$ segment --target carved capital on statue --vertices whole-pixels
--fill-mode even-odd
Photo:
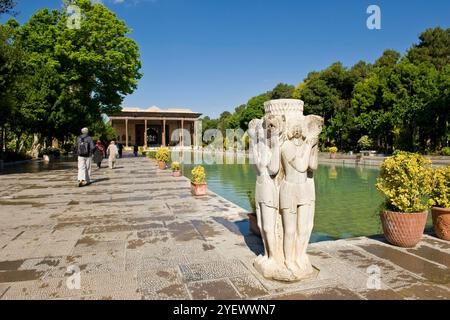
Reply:
[[[280,116],[284,116],[286,117],[290,115],[303,115],[303,111],[304,101],[297,99],[279,99],[277,100],[271,100],[264,103],[265,113],[267,115]]]

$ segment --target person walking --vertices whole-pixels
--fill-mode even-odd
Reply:
[[[78,168],[78,186],[81,187],[90,184],[90,179],[91,167],[92,155],[95,147],[92,139],[89,135],[89,131],[88,128],[83,128],[81,131],[82,133],[77,139]]]
[[[133,147],[134,156],[137,157],[138,155],[139,148],[137,143],[135,143]]]
[[[105,156],[105,148],[101,141],[99,140],[97,140],[95,147],[95,149],[93,155],[93,159],[97,166],[99,170],[101,167],[101,163],[103,159]]]
[[[119,154],[118,149],[116,146],[115,141],[111,141],[109,146],[108,147],[107,151],[109,166],[110,169],[114,169],[116,159],[118,158]]]
[[[123,147],[122,143],[118,143],[118,152],[119,158],[122,158]]]

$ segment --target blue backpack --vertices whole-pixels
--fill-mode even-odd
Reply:
[[[79,156],[86,157],[90,156],[90,144],[84,140],[86,139],[82,137],[79,146]]]

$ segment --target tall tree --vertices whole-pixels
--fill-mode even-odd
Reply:
[[[31,57],[24,63],[30,75],[27,98],[21,106],[35,116],[38,130],[48,138],[56,137],[61,139],[70,134],[78,133],[80,128],[98,121],[103,113],[118,111],[125,96],[133,92],[141,75],[139,71],[141,65],[137,44],[127,36],[131,31],[115,14],[99,3],[92,4],[90,0],[77,0],[73,2],[81,9],[81,21],[79,29],[68,27],[66,11],[43,9],[34,14],[27,23],[20,28],[16,37]],[[36,83],[38,79],[42,79],[42,83]]]
[[[392,87],[396,72],[395,68],[400,57],[398,52],[391,50],[386,50],[381,57],[376,60],[369,74],[356,83],[352,95],[352,103],[351,110],[352,120],[355,125],[355,138],[359,138],[365,135],[369,136],[382,151],[389,151],[394,146],[395,122],[392,114],[394,101],[394,94],[388,94],[389,87]]]
[[[25,54],[20,46],[14,39],[15,29],[18,25],[12,22],[11,23],[0,25],[0,155],[5,148],[8,131],[16,128],[20,117],[18,110],[17,111],[16,87],[22,75],[21,60],[24,59]]]
[[[428,61],[432,63],[436,68],[437,70],[441,70],[450,63],[450,28],[444,29],[438,27],[428,29],[419,35],[419,43],[412,46],[412,47],[408,52],[406,56],[412,63],[417,64]]]
[[[271,100],[271,92],[266,92],[266,93],[253,97],[248,101],[245,108],[242,112],[240,118],[240,127],[244,130],[248,130],[248,123],[253,119],[257,118],[261,118],[264,114],[264,102]]]
[[[289,85],[284,83],[280,83],[271,91],[270,98],[273,99],[287,99],[292,98],[294,94],[295,88],[293,85]]]
[[[14,0],[0,0],[0,15],[3,14],[13,13],[13,8],[15,7],[16,3]]]

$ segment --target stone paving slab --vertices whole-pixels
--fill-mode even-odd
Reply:
[[[154,161],[141,157],[119,159],[117,169],[93,169],[93,185],[81,188],[76,187],[76,162],[65,162],[54,166],[56,170],[0,174],[0,299],[249,299],[450,299],[450,243],[426,234],[416,248],[404,249],[391,246],[379,237],[365,237],[310,244],[308,251],[318,273],[309,279],[294,283],[285,283],[264,279],[251,264],[257,255],[264,252],[260,238],[250,233],[245,210],[211,192],[205,197],[191,197],[189,181],[183,177],[172,177],[170,170],[160,171]],[[66,282],[72,273],[67,270],[75,266],[80,269],[80,289],[69,289]],[[379,271],[379,289],[372,289],[374,265]]]

